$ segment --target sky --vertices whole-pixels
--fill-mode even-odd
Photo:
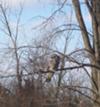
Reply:
[[[53,4],[52,6],[53,1],[51,0],[50,2],[47,0],[48,1],[42,0],[1,0],[0,3],[5,7],[7,7],[8,11],[7,11],[8,13],[7,14],[9,19],[9,23],[11,27],[12,32],[13,31],[16,29],[14,29],[16,25],[16,21],[17,17],[16,15],[17,13],[17,16],[20,11],[20,6],[24,7],[23,8],[23,11],[21,17],[20,26],[22,27],[19,27],[20,32],[18,37],[18,41],[19,45],[22,45],[30,43],[32,44],[32,42],[33,38],[37,36],[39,34],[33,30],[31,29],[35,26],[41,23],[41,19],[37,16],[44,16],[46,17],[50,15],[54,8]],[[11,53],[9,52],[10,51],[6,52],[6,48],[9,48],[11,45],[11,41],[9,37],[2,32],[2,30],[0,30],[0,57],[1,55],[0,60],[1,58],[0,63],[0,68],[4,70],[5,71],[6,71],[9,65],[13,61],[9,60],[9,57],[5,54],[3,53]],[[4,27],[4,31],[5,30],[5,26],[0,22],[1,26],[0,25],[0,29]],[[7,62],[11,62],[8,64],[7,65],[4,63],[9,63]],[[1,13],[0,15],[2,16]],[[6,58],[8,57],[8,59]],[[2,50],[3,49],[5,50]]]
[[[56,1],[55,3],[56,0],[1,0],[0,3],[5,6],[10,8],[11,9],[9,17],[10,24],[13,31],[14,31],[14,29],[16,25],[16,14],[18,14],[20,10],[20,6],[24,7],[23,8],[23,11],[21,16],[20,27],[21,25],[20,30],[21,31],[20,33],[19,40],[20,44],[30,43],[30,41],[39,34],[39,32],[37,34],[37,31],[33,30],[34,27],[40,24],[43,20],[44,19],[40,17],[44,17],[46,18],[50,16],[54,11],[55,10],[57,9],[59,5],[58,6]],[[55,27],[61,25],[63,23],[68,24],[70,19],[71,12],[72,12],[69,5],[68,7],[67,5],[67,8],[64,8],[66,12],[64,18],[62,13],[62,15],[60,14],[59,16],[57,13],[56,22],[54,22],[48,26],[49,31],[52,25],[52,27]],[[79,45],[78,41],[80,41],[82,42],[80,37],[80,33],[78,32],[76,32],[76,35],[78,36],[74,36],[72,37],[74,41],[71,41],[70,45],[68,50],[71,51],[72,51],[75,46],[75,44],[80,47],[82,47],[82,45]],[[3,36],[0,36],[0,45],[1,43],[0,47],[7,46],[5,45],[9,46],[9,38],[3,34],[1,31],[0,34]],[[84,5],[82,5],[84,9],[83,10],[83,14],[85,18],[86,16],[85,21],[88,25],[90,28],[90,24],[89,24],[91,20],[89,15],[85,13],[87,12],[85,11],[87,11]],[[77,23],[76,19],[75,18],[75,14],[72,19],[73,21],[73,23]],[[62,41],[59,43],[61,47],[62,44]],[[66,0],[70,3],[71,0]],[[75,34],[74,32],[73,36]],[[74,12],[73,13],[74,15]],[[41,31],[40,33],[41,34]]]
[[[46,0],[46,3],[45,0],[1,0],[1,2],[4,6],[5,7],[11,8],[11,11],[12,9],[14,14],[14,12],[17,13],[18,13],[19,9],[20,11],[20,6],[24,7],[23,8],[23,10],[21,18],[23,20],[21,20],[24,25],[25,21],[26,23],[32,20],[34,21],[34,20],[38,18],[38,16],[46,16],[51,15],[49,14],[53,11],[54,7],[52,4],[53,3],[52,0],[50,0],[50,3],[49,0]],[[10,17],[15,18],[13,13],[12,15],[12,16]],[[45,13],[44,11],[45,9]]]
[[[21,17],[21,24],[24,25],[25,29],[25,31],[30,32],[34,33],[33,32],[31,28],[37,25],[42,21],[40,17],[49,17],[54,10],[56,10],[56,8],[58,8],[56,4],[58,3],[54,1],[57,1],[55,0],[1,0],[1,2],[5,7],[5,5],[9,7],[13,10],[14,10],[13,13],[16,12],[18,15],[18,13],[20,9],[20,4],[23,8],[23,11]],[[14,26],[16,22],[15,23],[16,19],[16,17],[15,19],[14,14],[12,14],[11,17],[11,25]],[[67,11],[66,15],[67,14],[65,18],[67,19],[67,23],[69,19],[68,20],[68,15],[70,16],[71,13],[69,12],[71,12],[69,8],[65,8]],[[59,17],[59,20],[57,20],[60,26],[60,23],[62,23],[60,19],[61,19],[62,19],[63,21],[62,16],[57,16],[58,19]],[[90,18],[87,14],[86,18],[87,17],[86,23],[89,22]],[[86,9],[83,12],[85,16],[86,13]],[[27,31],[27,30],[31,30],[32,31]],[[76,20],[75,18],[75,20],[73,19],[75,22]],[[71,0],[67,1],[69,2]]]
[[[26,45],[31,43],[32,44],[33,39],[38,37],[38,35],[45,35],[46,33],[40,31],[40,32],[33,30],[34,27],[40,24],[43,20],[41,17],[45,17],[46,18],[50,16],[58,7],[58,6],[55,1],[57,0],[0,0],[0,4],[1,3],[5,6],[10,8],[10,11],[8,12],[9,20],[11,27],[12,31],[16,30],[14,29],[16,25],[16,15],[17,13],[17,16],[20,11],[20,6],[24,7],[23,8],[23,11],[21,17],[20,26],[20,32],[18,38],[19,45]],[[2,32],[0,31],[0,64],[0,68],[4,70],[2,74],[2,72],[0,72],[0,75],[7,75],[15,73],[12,68],[13,68],[14,65],[11,63],[13,63],[13,59],[8,58],[11,57],[13,57],[5,54],[5,53],[9,54],[11,52],[6,52],[5,49],[3,50],[1,50],[2,48],[7,48],[11,46],[11,42],[8,36],[7,36]],[[71,12],[74,14],[73,19],[73,23],[77,23],[77,22],[75,18],[75,14],[71,10],[69,6],[66,8],[63,9],[66,11],[66,14],[63,18],[63,13],[59,15],[57,13],[56,21],[48,26],[46,30],[48,31],[49,30],[52,28],[59,26],[63,23],[68,24],[70,19]],[[82,48],[83,45],[79,43],[83,43],[81,37],[82,39],[81,33],[77,31],[75,31],[72,35],[70,39],[71,39],[70,44],[67,49],[68,54],[69,53],[75,49],[73,48]],[[87,9],[86,9],[83,4],[83,14],[85,18],[86,16],[85,20],[87,24],[88,27],[90,28],[91,25],[90,24],[91,19],[89,15],[87,14],[86,13]],[[62,45],[65,43],[64,38],[60,38],[59,41],[59,43],[56,43],[58,47],[59,51],[62,51],[64,46]],[[2,27],[1,21],[0,23],[1,27]],[[68,0],[70,1],[72,0]],[[6,81],[5,83],[7,83]]]
[[[15,13],[17,13],[17,15],[20,10],[20,6],[23,6],[23,13],[22,11],[20,26],[23,26],[20,29],[21,33],[20,31],[20,36],[18,37],[19,43],[20,45],[25,44],[32,42],[33,38],[37,36],[39,32],[36,32],[33,30],[34,26],[35,26],[41,23],[42,22],[42,18],[41,20],[40,16],[46,17],[50,16],[52,12],[58,8],[58,6],[57,6],[55,1],[53,0],[1,0],[0,3],[1,3],[5,6],[8,6],[13,11],[10,11],[11,13],[9,17],[10,18],[10,22],[12,30],[15,28],[16,24],[16,17]],[[70,13],[71,11],[69,7],[65,8],[66,11],[67,9],[65,17],[62,18],[62,15],[57,15],[57,20],[56,18],[57,22],[55,23],[54,23],[48,26],[48,27],[50,31],[51,26],[54,27],[56,27],[56,24],[57,23],[57,25],[59,25],[65,22],[67,24],[70,19],[70,17],[69,17],[71,13]],[[82,35],[78,32],[74,32],[73,36],[72,37],[72,41],[70,41],[70,45],[71,44],[68,48],[68,51],[73,51],[73,50],[77,45],[77,48],[81,48],[83,46],[79,44],[79,41],[82,42],[81,40],[81,36],[79,35]],[[8,47],[10,46],[10,42],[9,38],[2,33],[1,31],[0,34],[3,36],[0,36],[0,48],[8,46]],[[86,18],[86,23],[87,23],[89,27],[89,22],[91,19],[90,19],[89,15],[86,15],[86,8],[83,12],[84,16],[88,18]],[[59,48],[60,50],[64,42],[63,41],[63,40],[59,42],[60,48]],[[76,19],[74,18],[73,17],[73,22],[76,23]],[[6,57],[4,56],[3,56],[4,58]]]

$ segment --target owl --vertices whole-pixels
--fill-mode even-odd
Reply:
[[[56,72],[58,68],[60,63],[60,56],[56,54],[52,54],[54,55],[51,55],[48,65],[48,69],[47,69],[49,72],[47,76],[46,82],[47,80],[47,82],[51,81],[51,79],[53,75],[55,72],[55,70]]]

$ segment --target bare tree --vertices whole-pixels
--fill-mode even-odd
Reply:
[[[92,42],[91,40],[90,42],[88,31],[89,32],[87,28],[85,27],[87,26],[84,21],[85,20],[82,15],[82,12],[80,6],[81,4],[79,0],[72,0],[76,15],[76,17],[78,21],[79,27],[80,25],[80,30],[81,30],[84,43],[85,50],[86,49],[89,53],[90,54],[89,57],[90,55],[89,59],[91,64],[98,66],[100,66],[100,24],[99,26],[100,20],[100,16],[99,14],[100,10],[99,6],[100,8],[100,1],[98,0],[84,0],[84,2],[86,5],[88,9],[89,13],[91,17],[92,29],[93,35],[92,33],[93,37],[92,35]],[[92,77],[94,80],[96,84],[94,85],[93,86],[94,92],[95,90],[97,94],[94,98],[95,100],[100,102],[100,95],[99,97],[100,91],[100,74],[99,72],[100,70],[95,68],[91,68],[92,70]],[[94,101],[94,107],[99,107],[100,105],[96,105]],[[92,43],[92,44],[91,46],[91,41]]]
[[[11,28],[11,27],[6,11],[7,9],[0,5],[1,12],[2,18],[1,22],[3,23],[4,27],[3,32],[10,38],[12,47],[11,45],[10,49],[11,49],[14,56],[13,58],[15,61],[15,69],[16,73],[17,74],[13,75],[6,76],[6,78],[13,77],[17,77],[17,87],[13,89],[18,91],[13,93],[20,98],[20,100],[16,99],[14,95],[14,97],[10,96],[11,99],[15,98],[15,102],[17,102],[17,100],[20,107],[27,106],[27,107],[32,106],[36,106],[41,107],[45,106],[47,107],[51,106],[51,107],[55,106],[59,107],[67,106],[74,107],[78,105],[79,103],[79,106],[83,106],[84,100],[85,98],[94,102],[94,107],[99,107],[100,105],[100,82],[99,84],[100,78],[100,72],[99,74],[100,68],[100,30],[99,22],[100,20],[100,10],[99,6],[100,6],[99,0],[83,0],[83,2],[82,2],[78,0],[72,0],[72,5],[69,1],[67,5],[67,0],[57,0],[58,4],[58,9],[53,12],[50,17],[45,20],[42,24],[36,27],[36,28],[40,28],[39,31],[42,28],[41,38],[38,41],[36,37],[36,41],[30,45],[22,46],[18,46],[19,26],[21,16],[23,8],[21,6],[21,9],[18,15],[17,20],[15,31],[14,33]],[[46,74],[50,72],[45,69],[47,66],[47,61],[50,56],[51,55],[56,53],[61,56],[61,63],[60,67],[55,70],[58,72],[55,72],[51,80],[48,84],[45,80]],[[78,35],[72,33],[75,31],[80,31],[82,35],[79,36],[81,36],[83,41],[84,47],[79,49],[74,48],[74,50],[70,52],[67,52],[67,48],[71,42],[70,43],[70,38],[72,38],[72,34],[76,36]],[[58,14],[62,16],[66,16],[67,11],[66,10],[66,6],[73,6],[76,15],[77,23],[79,24],[73,24],[72,20],[73,18],[73,13],[69,18],[69,23],[62,22],[62,20],[58,21],[56,21],[56,17]],[[85,6],[88,10],[89,15],[91,16],[92,32],[92,33],[88,31],[87,24],[85,23],[85,19],[82,14],[82,9],[84,9],[80,7],[85,4]],[[80,82],[82,78],[75,79],[75,75],[76,76],[81,75],[84,70],[88,77],[87,81],[82,82]],[[20,53],[19,50],[24,49],[27,54],[27,55],[24,56],[25,60],[23,64],[21,64],[21,58],[22,50]],[[92,88],[89,86],[87,87],[83,84],[87,82],[88,86],[91,80]],[[91,68],[92,77],[89,72]],[[59,25],[60,21],[62,25]],[[74,73],[78,71],[78,73],[76,74]],[[71,77],[69,74],[72,73]],[[48,27],[49,23],[51,25]],[[83,77],[84,80],[86,78],[84,77]],[[84,99],[82,96],[85,96]],[[52,27],[50,26],[53,25]],[[83,43],[78,43],[81,44]],[[93,95],[90,94],[92,93]],[[67,100],[68,102],[65,101]],[[81,98],[80,97],[81,94]]]
[[[83,50],[85,53],[87,59],[88,57],[89,63],[86,63],[86,64],[75,59],[75,57],[68,57],[68,55],[60,53],[58,50],[58,54],[59,52],[62,56],[63,54],[70,62],[74,62],[74,63],[79,66],[75,67],[76,66],[69,68],[69,69],[74,69],[80,67],[84,69],[87,73],[92,82],[91,81],[92,87],[92,91],[96,93],[94,94],[93,95],[94,107],[99,107],[100,105],[100,95],[99,97],[100,91],[100,73],[99,75],[100,67],[99,69],[100,63],[100,25],[99,27],[100,19],[100,14],[99,16],[100,10],[100,4],[99,0],[82,0],[84,1],[78,0],[72,0],[72,5],[69,2],[67,5],[67,0],[62,1],[62,2],[58,0],[61,4],[59,8],[51,14],[51,15],[48,19],[41,24],[44,26],[46,26],[48,21],[54,18],[58,12],[64,12],[66,11],[61,8],[64,8],[65,10],[64,6],[73,6],[74,7],[74,11],[76,15],[77,23],[79,24],[64,24],[59,27],[59,26],[54,29],[53,30],[51,38],[56,36],[53,36],[58,34],[58,35],[67,30],[71,30],[76,31],[76,30],[81,31],[82,36],[80,35],[82,37],[84,48],[82,49],[76,50],[70,54],[76,53]],[[83,16],[82,9],[85,9],[80,7],[82,7],[82,5],[86,5],[85,6],[88,10],[88,14],[89,14],[91,18],[91,22],[90,22],[92,26],[91,27],[91,33],[89,30],[87,26],[88,26],[85,22],[85,17]],[[90,69],[91,68],[92,77],[90,76],[88,72],[84,67],[86,67],[87,65]],[[68,28],[69,25],[72,25],[72,28]],[[68,69],[68,68],[62,68],[62,70]],[[65,27],[64,29],[61,27]],[[75,36],[77,36],[76,34]],[[91,97],[92,99],[92,96]]]
[[[9,50],[13,51],[12,52],[12,58],[14,54],[15,63],[16,77],[17,77],[18,85],[18,93],[20,96],[20,92],[22,85],[22,72],[20,62],[20,55],[18,51],[18,43],[16,42],[18,42],[19,28],[20,20],[23,8],[21,7],[20,11],[17,18],[16,24],[16,28],[12,30],[9,18],[8,17],[7,10],[9,10],[8,6],[7,9],[5,5],[5,7],[1,4],[0,3],[1,14],[2,18],[0,19],[3,21],[1,21],[3,25],[5,28],[4,27],[3,32],[7,37],[8,35],[8,37],[10,40],[12,45]],[[19,97],[18,100],[20,97],[19,95]]]

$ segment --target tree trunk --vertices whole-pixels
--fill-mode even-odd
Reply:
[[[93,64],[97,65],[95,66],[100,66],[100,0],[93,0],[92,3],[93,13],[94,19],[92,16],[92,24],[93,28],[94,40],[93,39],[94,43],[94,50],[95,54],[94,52],[94,58],[96,58],[91,60],[93,60],[92,63]],[[97,86],[97,88],[96,90],[96,86],[92,85],[93,86],[93,90],[95,90],[97,94],[97,95],[94,96],[94,99],[100,103],[100,70],[95,69],[97,68],[92,68],[92,76]],[[100,107],[100,104],[94,103],[93,107]]]
[[[100,107],[100,70],[95,68],[92,68],[92,79],[94,80],[95,84],[92,83],[92,88],[96,93],[97,94],[93,94],[93,96],[94,102],[93,107]],[[100,66],[100,64],[98,62],[94,61],[92,61],[91,64],[98,66]]]
[[[93,41],[92,39],[93,45],[92,47],[90,42],[92,41],[89,40],[89,36],[87,32],[89,30],[86,27],[86,26],[84,22],[85,19],[83,18],[80,6],[79,0],[72,0],[73,5],[75,10],[76,17],[80,27],[83,39],[85,49],[89,51],[87,52],[89,52],[91,56],[89,58],[91,64],[95,65],[100,67],[100,0],[84,0],[89,11],[92,21],[91,24],[92,22],[93,37]],[[100,107],[100,70],[95,68],[92,68],[91,66],[92,74],[92,78],[94,81],[94,83],[92,85],[93,90],[97,93],[94,95],[93,93],[93,97],[95,101],[94,100],[94,104],[93,107]]]

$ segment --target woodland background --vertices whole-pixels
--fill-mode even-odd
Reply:
[[[21,0],[12,0],[14,1],[8,0],[1,0],[0,3],[0,107],[99,107],[100,105],[100,60],[100,1],[98,0],[46,0],[48,1],[40,0],[36,0],[38,1],[32,0],[27,1]],[[48,72],[41,72],[40,68],[46,68],[48,64],[48,60],[51,55],[56,53],[61,56],[62,60],[61,61],[61,65],[55,73],[50,82],[46,82],[45,80]]]

